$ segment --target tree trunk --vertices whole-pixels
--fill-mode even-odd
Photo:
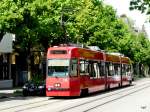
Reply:
[[[31,80],[32,76],[31,78],[32,74],[31,69],[31,42],[29,42],[28,45],[27,54],[27,58],[28,70],[28,80]]]
[[[4,31],[2,29],[0,32],[0,43],[4,35]]]
[[[27,60],[28,60],[28,80],[31,80],[31,73],[32,75],[31,70],[31,61],[29,56]]]
[[[144,75],[145,77],[149,77],[149,66],[145,65],[144,66]]]

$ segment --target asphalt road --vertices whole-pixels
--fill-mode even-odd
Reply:
[[[146,78],[148,79],[143,79],[135,82],[134,81],[133,86],[126,86],[128,87],[114,89],[110,91],[100,92],[88,95],[89,96],[74,98],[63,98],[43,97],[15,97],[0,99],[0,112],[150,112],[150,78]]]

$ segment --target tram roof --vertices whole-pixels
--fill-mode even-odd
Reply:
[[[103,58],[103,52],[93,50],[85,48],[80,47],[68,46],[61,46],[63,47],[59,46],[54,46],[56,47],[51,47],[47,50],[50,51],[57,51],[55,52],[60,51],[62,50],[62,54],[64,50],[65,52],[65,49],[67,53],[65,54],[69,54],[69,51],[73,51],[71,53],[71,56],[74,56],[87,59],[93,59],[100,60],[98,59],[103,60],[104,56]]]
[[[126,57],[123,55],[119,53],[105,53],[104,51],[98,50],[99,51],[95,50],[92,50],[88,48],[79,47],[77,46],[78,47],[74,46],[52,46],[54,47],[50,47],[48,50],[49,52],[49,50],[53,51],[51,50],[57,50],[55,51],[60,50],[60,51],[62,50],[66,50],[68,53],[68,51],[72,51],[72,56],[75,56],[88,59],[97,59],[104,60],[110,62],[119,63],[123,63],[127,64],[131,63],[131,60],[127,57]],[[104,58],[105,56],[105,60]]]

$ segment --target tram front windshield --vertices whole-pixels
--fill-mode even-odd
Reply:
[[[49,59],[48,62],[48,76],[55,77],[64,77],[69,75],[69,67],[70,63],[69,59]]]

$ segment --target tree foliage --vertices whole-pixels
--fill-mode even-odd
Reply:
[[[142,63],[149,64],[150,56],[149,57],[150,49],[150,43],[144,34],[136,34],[132,32],[129,26],[125,24],[122,20],[117,17],[114,9],[110,6],[104,5],[101,0],[1,0],[0,3],[1,4],[0,9],[0,38],[7,32],[15,33],[17,37],[17,42],[16,42],[27,55],[27,56],[31,57],[33,48],[40,50],[44,48],[45,52],[49,45],[55,45],[61,43],[73,42],[74,43],[81,43],[87,45],[96,45],[105,50],[110,51],[115,51],[120,52],[128,56],[134,61]],[[141,0],[134,0],[131,2],[131,6],[133,5],[137,7],[136,5],[141,6],[137,3]],[[144,1],[140,3],[147,3],[144,5],[148,5],[148,2]]]
[[[131,30],[128,26],[127,30],[128,28],[128,31],[124,37],[125,38],[123,38],[119,40],[120,44],[119,43],[119,48],[118,50],[124,54],[129,57],[136,63],[136,62],[148,65],[150,64],[149,61],[150,63],[149,59],[150,59],[149,55],[150,51],[150,42],[148,38],[146,36],[144,32],[137,32],[131,31]]]
[[[131,10],[135,9],[140,10],[143,14],[144,12],[149,15],[150,13],[150,1],[148,0],[131,0],[130,4],[130,8]]]

